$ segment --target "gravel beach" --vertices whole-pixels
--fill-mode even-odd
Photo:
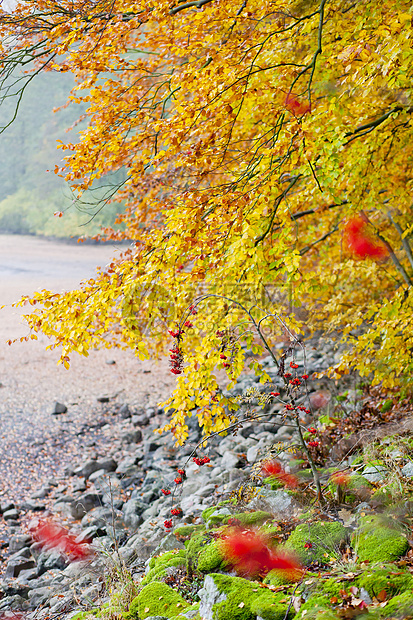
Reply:
[[[8,346],[6,340],[26,334],[26,328],[21,318],[22,309],[13,309],[10,304],[24,295],[42,288],[58,291],[66,290],[75,286],[82,280],[92,276],[97,265],[104,266],[117,249],[109,245],[77,245],[25,236],[0,235],[0,305],[6,305],[0,314],[0,498],[15,501],[28,495],[46,480],[59,474],[85,446],[108,440],[108,433],[99,431],[109,411],[125,402],[133,407],[155,406],[170,393],[174,380],[168,371],[166,360],[160,363],[137,360],[131,351],[107,350],[91,351],[89,358],[73,355],[70,371],[57,365],[58,351],[45,351],[48,341],[43,335],[36,341]],[[51,415],[57,401],[68,407],[67,413],[59,416]],[[95,430],[84,432],[84,424],[98,423]],[[109,396],[109,403],[100,403],[96,399]]]

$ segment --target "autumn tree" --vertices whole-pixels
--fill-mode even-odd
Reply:
[[[108,199],[126,203],[125,230],[104,230],[106,238],[130,240],[131,246],[103,272],[76,291],[61,295],[43,291],[29,302],[38,306],[27,318],[32,334],[43,330],[61,350],[61,361],[68,366],[71,351],[85,354],[96,345],[132,347],[141,358],[172,348],[177,387],[169,403],[176,409],[170,424],[179,442],[185,438],[185,418],[196,405],[206,432],[223,428],[228,417],[227,401],[219,389],[215,369],[223,367],[233,382],[244,368],[243,341],[254,347],[253,318],[257,323],[267,311],[282,316],[293,333],[320,328],[332,331],[350,345],[334,372],[339,375],[353,369],[388,388],[409,384],[412,367],[413,258],[410,243],[412,233],[412,112],[413,34],[411,1],[396,0],[380,3],[374,0],[109,0],[40,0],[19,2],[11,12],[1,14],[3,96],[20,95],[26,82],[43,70],[73,73],[77,82],[68,99],[87,104],[88,124],[79,143],[62,145],[66,152],[65,167],[57,170],[70,183],[79,201],[95,180],[124,168],[126,181]],[[242,333],[243,307],[258,303]],[[270,329],[266,340],[270,346],[281,332]],[[286,312],[290,302],[303,313]]]

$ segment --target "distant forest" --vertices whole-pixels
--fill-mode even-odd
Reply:
[[[95,203],[87,206],[75,204],[68,184],[54,173],[55,164],[60,165],[65,152],[57,149],[57,140],[75,143],[78,138],[77,133],[83,127],[77,126],[67,134],[66,130],[78,119],[83,110],[75,103],[53,114],[53,108],[63,105],[73,84],[73,80],[70,75],[52,72],[36,76],[26,89],[15,120],[0,135],[0,232],[49,235],[60,237],[76,236],[98,233],[102,225],[111,225],[122,205],[116,204],[107,205],[99,211],[100,206],[98,198],[102,196],[108,183],[115,184],[122,180],[122,171],[98,184],[95,191],[88,196],[88,202]],[[16,107],[16,99],[12,97],[3,101],[0,107],[0,126],[4,127],[13,117]],[[60,218],[53,215],[57,211],[62,211],[65,215]]]

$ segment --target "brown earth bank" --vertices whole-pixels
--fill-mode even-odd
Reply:
[[[44,288],[56,291],[68,290],[94,274],[97,265],[104,266],[117,251],[117,247],[112,245],[74,245],[30,236],[0,235],[0,304],[5,306],[0,313],[0,499],[15,501],[28,496],[48,478],[59,476],[67,465],[88,446],[110,441],[110,425],[114,419],[111,412],[126,402],[132,408],[155,406],[169,394],[174,381],[168,372],[166,362],[139,361],[131,351],[111,350],[93,350],[87,358],[74,354],[69,371],[57,365],[58,351],[45,351],[48,341],[43,335],[36,341],[8,346],[6,340],[28,334],[21,316],[25,309],[10,307],[22,295]],[[63,416],[52,415],[56,401],[66,405],[69,410]],[[108,397],[109,401],[103,404],[96,399]]]

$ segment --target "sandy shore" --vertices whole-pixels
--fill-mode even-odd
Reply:
[[[75,429],[84,421],[95,420],[108,406],[99,404],[96,399],[104,394],[111,397],[109,405],[124,403],[137,407],[149,404],[155,405],[168,396],[175,381],[168,371],[166,361],[159,365],[150,361],[140,362],[131,351],[108,350],[92,351],[88,359],[74,354],[70,370],[57,366],[58,352],[44,350],[49,341],[41,335],[38,341],[7,346],[7,339],[25,335],[27,331],[21,318],[21,309],[13,309],[10,304],[21,296],[42,288],[59,291],[74,287],[82,280],[92,276],[97,265],[105,265],[117,248],[106,246],[74,245],[23,236],[0,235],[0,305],[7,304],[0,312],[0,458],[0,498],[17,499],[38,488],[44,479],[53,476],[73,459],[73,454],[81,450],[81,443]],[[68,405],[68,413],[61,416],[50,415],[56,400]],[[72,428],[71,439],[62,441],[61,432],[62,427]]]

